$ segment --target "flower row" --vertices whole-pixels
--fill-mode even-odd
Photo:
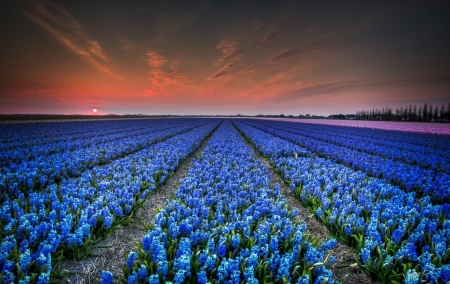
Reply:
[[[269,172],[255,156],[229,121],[225,121],[212,137],[201,154],[201,159],[195,160],[186,177],[182,179],[173,199],[168,200],[156,215],[154,223],[139,245],[137,250],[129,253],[124,270],[128,283],[239,283],[277,282],[282,283],[334,283],[332,273],[328,268],[335,259],[326,252],[336,244],[336,240],[332,239],[320,245],[310,237],[304,224],[293,221],[297,212],[287,209],[286,199],[282,196],[278,185],[272,188],[269,185]],[[108,272],[102,272],[102,283],[112,283],[112,275]]]
[[[419,283],[411,280],[446,283],[450,280],[450,204],[432,205],[429,197],[418,199],[414,193],[406,193],[399,188],[379,179],[369,177],[361,171],[355,171],[331,160],[320,158],[305,149],[299,149],[299,146],[241,122],[234,122],[245,135],[282,175],[285,180],[290,184],[292,191],[302,204],[310,208],[335,236],[359,252],[357,260],[365,272],[371,277],[385,283],[404,281],[408,283]],[[281,155],[280,148],[285,149]]]

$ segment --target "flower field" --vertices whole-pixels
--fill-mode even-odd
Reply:
[[[48,283],[62,276],[58,263],[65,259],[81,260],[90,255],[93,247],[119,227],[126,226],[152,193],[171,176],[189,155],[210,137],[200,155],[179,182],[174,195],[158,208],[155,219],[134,249],[123,260],[123,276],[102,271],[101,283],[339,283],[331,270],[335,257],[329,252],[338,241],[345,244],[355,251],[355,262],[373,280],[382,283],[447,283],[450,279],[450,136],[264,120],[236,120],[181,118],[25,124],[6,124],[0,126],[0,197],[2,204],[0,208],[0,278],[2,283]],[[323,242],[309,232],[304,222],[295,218],[298,211],[290,209],[278,185],[271,186],[269,169],[254,154],[252,147],[262,155],[289,186],[298,203],[309,209],[334,237]]]
[[[323,119],[295,119],[289,118],[279,119],[277,118],[276,120],[296,122],[303,122],[308,124],[312,124],[342,126],[370,129],[392,130],[410,133],[412,132],[417,133],[433,134],[444,135],[450,135],[450,125],[447,123],[439,123],[419,122],[415,122],[407,121],[409,122],[395,121],[378,121],[356,120],[345,120]]]
[[[394,162],[395,158],[387,153],[393,148],[388,139],[383,139],[381,135],[396,136],[405,134],[380,132],[377,141],[354,143],[360,147],[360,151],[352,150],[352,139],[348,146],[339,136],[345,135],[347,131],[353,134],[356,140],[360,139],[360,135],[370,137],[362,130],[359,135],[355,130],[328,126],[313,130],[317,126],[270,121],[240,121],[235,124],[264,156],[268,158],[272,164],[289,184],[293,192],[304,206],[308,206],[338,239],[356,250],[358,263],[371,278],[386,283],[418,283],[422,281],[428,283],[447,283],[450,279],[450,205],[448,204],[449,180],[444,170],[439,167],[434,168],[407,164],[411,160]],[[422,144],[422,148],[435,149],[437,154],[443,150],[443,158],[448,157],[450,141],[448,137],[435,137],[439,143],[430,146],[426,143]],[[375,151],[370,152],[367,143],[385,145],[382,156]],[[414,153],[415,144],[419,143],[422,137],[425,142],[432,137],[413,136],[409,150]],[[379,174],[376,170],[384,167],[389,162],[390,170]],[[399,149],[408,145],[408,139],[397,138],[407,143],[397,143]],[[396,174],[396,178],[390,178],[389,173]],[[327,129],[334,132],[327,134]],[[434,190],[426,190],[431,186]]]
[[[220,122],[216,120],[187,120],[152,121],[152,120],[87,123],[91,136],[84,136],[83,123],[77,124],[78,129],[73,132],[72,125],[56,124],[63,127],[53,135],[47,135],[45,130],[54,124],[42,124],[36,129],[27,129],[31,134],[29,140],[21,141],[19,134],[2,129],[11,143],[5,145],[17,144],[15,151],[23,154],[23,158],[13,159],[6,166],[2,167],[1,188],[0,228],[2,232],[0,252],[0,264],[3,283],[19,282],[24,283],[48,283],[52,272],[52,263],[64,257],[80,259],[88,255],[90,247],[117,226],[126,223],[133,213],[153,190],[169,176],[183,159],[198,146],[201,142]],[[34,157],[30,153],[40,145],[44,151],[56,152],[48,155],[49,162],[45,164],[46,158],[41,156]],[[57,148],[64,143],[75,144],[74,149]],[[11,149],[6,145],[3,156],[7,156]],[[129,133],[125,137],[114,139],[123,132]],[[77,132],[82,136],[78,140]]]

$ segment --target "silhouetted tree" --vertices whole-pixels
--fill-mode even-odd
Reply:
[[[428,121],[431,121],[433,117],[433,108],[431,103],[429,106],[429,108],[428,115],[429,117]]]
[[[409,111],[407,105],[404,110],[404,121],[409,121]]]
[[[422,107],[420,104],[418,108],[417,105],[402,106],[398,107],[393,112],[393,109],[389,107],[384,107],[380,109],[374,108],[368,110],[364,110],[356,111],[356,119],[361,120],[379,120],[383,121],[387,120],[389,121],[393,120],[400,121],[418,121],[429,122],[427,121],[443,122],[444,116],[447,117],[447,112],[450,112],[450,102],[448,105],[446,111],[446,106],[447,105],[443,104],[439,107],[438,105],[433,106],[432,104],[424,103]],[[285,115],[280,115],[277,117],[282,117]]]
[[[423,121],[427,121],[428,115],[428,105],[426,102],[423,107]]]

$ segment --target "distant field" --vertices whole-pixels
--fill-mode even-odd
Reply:
[[[265,119],[285,121],[306,123],[319,124],[342,126],[356,127],[361,128],[368,128],[386,130],[391,130],[408,132],[425,133],[431,134],[450,135],[450,123],[415,122],[386,121],[374,121],[352,120],[343,120],[321,119],[303,119],[281,118],[262,118]]]
[[[95,120],[118,119],[134,119],[145,118],[149,119],[150,118],[164,118],[164,116],[149,116],[127,115],[67,115],[0,115],[0,123],[17,123],[32,122],[55,121],[60,121],[83,120]]]

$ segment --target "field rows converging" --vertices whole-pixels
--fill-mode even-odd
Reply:
[[[62,123],[42,123],[24,124],[19,127],[15,124],[8,124],[2,125],[0,132],[1,136],[0,141],[0,150],[12,148],[17,149],[24,148],[27,150],[34,146],[50,145],[60,143],[82,142],[86,139],[100,139],[105,135],[125,133],[137,130],[148,130],[152,128],[167,125],[188,124],[190,120],[157,119],[159,120],[123,120],[101,121],[79,121],[73,122],[70,121]],[[98,134],[102,134],[100,137]]]
[[[425,168],[396,160],[388,152],[389,147],[385,146],[385,155],[389,155],[388,157],[379,155],[373,152],[366,153],[374,148],[370,144],[358,143],[360,149],[353,149],[346,144],[345,140],[338,144],[333,142],[337,140],[329,135],[321,135],[320,139],[317,134],[315,138],[311,138],[298,131],[292,131],[286,130],[281,126],[264,123],[264,125],[258,124],[255,127],[287,140],[316,153],[323,157],[342,163],[356,170],[361,170],[372,177],[381,178],[410,192],[414,192],[421,196],[429,196],[433,203],[441,204],[450,202],[450,174],[446,173],[448,166],[448,160],[443,159],[442,166],[438,165],[439,160],[434,157],[428,157],[424,154],[420,155],[425,159],[429,159],[434,168]],[[450,140],[447,138],[445,145],[449,146]],[[367,151],[362,151],[361,148],[367,148]]]
[[[64,179],[79,177],[84,171],[89,170],[96,166],[104,165],[116,159],[127,156],[155,143],[162,141],[174,135],[185,132],[198,126],[205,122],[197,121],[192,123],[178,124],[169,123],[147,130],[143,130],[138,134],[132,132],[123,137],[112,136],[110,141],[103,143],[96,143],[96,135],[87,140],[87,147],[78,147],[72,150],[51,154],[38,156],[29,160],[21,153],[20,158],[16,158],[17,162],[9,161],[2,168],[2,176],[0,180],[0,190],[6,190],[11,194],[18,191],[25,192],[39,188],[44,188]],[[42,144],[40,148],[47,148],[46,144]]]
[[[369,281],[356,275],[355,266],[377,283],[446,283],[450,281],[450,220],[449,137],[380,130],[266,120],[202,118],[178,118],[174,119],[152,119],[5,125],[0,125],[0,283],[42,283],[71,281],[75,283],[256,283],[358,283]],[[95,273],[89,277],[78,270],[66,271],[68,263],[81,264],[102,249],[100,245],[120,230],[120,238],[127,238],[125,248],[108,250],[115,255],[98,267],[85,273]],[[322,229],[309,231],[305,220],[313,217]],[[335,250],[343,246],[351,257],[345,263]],[[271,171],[284,185],[275,184]],[[342,276],[352,270],[355,278]]]
[[[273,128],[259,126],[259,122],[240,121],[235,124],[281,174],[301,203],[309,207],[337,238],[355,249],[359,255],[357,262],[372,279],[386,283],[397,282],[416,283],[408,280],[415,279],[431,283],[447,283],[450,279],[450,251],[449,247],[450,227],[450,207],[448,203],[433,205],[429,196],[418,198],[415,192],[406,192],[401,188],[381,179],[370,177],[366,174],[335,162],[332,155],[333,151],[321,153],[323,157],[318,156],[305,147],[299,147],[306,143],[302,137],[290,137],[280,131]],[[444,191],[449,189],[442,186],[436,190]],[[317,141],[308,141],[309,146]],[[335,146],[328,144],[330,148]]]
[[[332,272],[328,269],[334,258],[326,254],[337,242],[333,239],[321,244],[307,234],[305,224],[293,221],[297,211],[288,210],[285,198],[280,193],[279,186],[269,187],[269,173],[265,167],[256,157],[229,121],[225,121],[214,134],[202,152],[200,157],[189,170],[186,177],[182,179],[174,197],[167,201],[164,207],[160,209],[151,228],[138,245],[137,250],[129,252],[124,267],[125,281],[129,283],[163,283],[169,281],[176,283],[257,283],[263,282],[316,283],[334,283]],[[112,282],[112,274],[105,271],[102,275],[102,283]]]
[[[50,139],[46,139],[39,137],[34,139],[29,136],[18,141],[2,144],[0,151],[0,167],[8,163],[18,164],[24,161],[29,161],[41,156],[46,156],[62,152],[71,152],[81,148],[85,148],[100,144],[102,146],[106,146],[102,143],[117,141],[126,137],[148,135],[159,128],[162,126],[154,122],[151,124],[138,123],[126,125],[120,125],[111,124],[107,125],[97,124],[97,128],[90,127],[86,129],[81,133],[77,133],[70,135],[64,132],[63,130],[56,133]],[[171,123],[163,123],[163,126],[170,126],[174,127],[182,124],[173,122]],[[187,122],[182,123],[187,125]]]
[[[362,131],[340,127],[319,126],[314,128],[304,124],[299,127],[298,123],[286,124],[269,125],[296,134],[300,134],[310,138],[333,143],[337,145],[342,146],[371,154],[385,157],[426,168],[441,170],[446,172],[450,172],[450,154],[446,148],[446,144],[449,142],[447,137],[443,136],[437,136],[434,140],[424,137],[419,137],[426,135],[410,134],[400,134],[390,131],[379,131],[373,130],[373,136]]]
[[[48,123],[30,124],[24,124],[19,130],[15,124],[6,125],[2,127],[0,143],[2,141],[1,149],[17,148],[21,148],[39,145],[43,142],[47,144],[51,144],[60,142],[83,141],[84,138],[91,138],[92,134],[101,129],[103,134],[126,132],[129,130],[140,129],[157,125],[156,121],[142,121],[138,123],[130,121],[121,121],[120,123],[88,122],[81,123],[79,122],[69,122],[61,124]]]
[[[89,170],[83,171],[78,177],[62,179],[45,187],[35,187],[27,190],[15,188],[1,191],[0,227],[2,235],[0,262],[2,269],[2,281],[6,283],[19,281],[45,283],[49,281],[53,271],[53,278],[58,271],[52,270],[52,264],[65,257],[79,259],[88,255],[92,246],[118,226],[125,224],[150,193],[171,174],[182,160],[199,145],[204,138],[215,129],[221,120],[203,120],[186,126],[155,132],[151,143],[137,151],[121,158],[111,159],[107,164],[96,166]],[[118,150],[123,145],[118,140]]]

